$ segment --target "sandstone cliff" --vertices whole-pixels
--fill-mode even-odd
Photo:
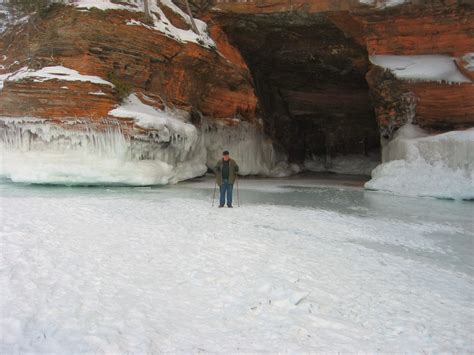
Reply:
[[[407,1],[396,7],[399,2],[381,1],[268,1],[254,1],[238,2],[217,0],[215,15],[246,58],[255,77],[267,72],[269,77],[265,79],[265,85],[271,85],[279,93],[282,103],[267,109],[267,116],[285,116],[285,120],[293,122],[293,132],[298,124],[298,113],[303,111],[311,125],[324,126],[326,139],[349,143],[347,150],[329,147],[345,153],[355,148],[354,141],[365,141],[373,149],[374,134],[370,124],[375,113],[380,133],[388,137],[399,127],[410,120],[425,128],[439,132],[469,127],[474,124],[474,97],[472,53],[474,49],[474,4],[469,1]],[[447,57],[451,62],[441,68],[432,68],[438,64],[429,58],[418,72],[408,79],[398,77],[391,68],[379,67],[369,58],[380,56],[429,56]],[[453,67],[463,79],[451,81],[449,76],[423,75],[431,70],[445,72]],[[345,135],[323,122],[333,106],[330,122],[337,122],[338,127],[347,127]],[[314,108],[291,112],[292,107],[309,107],[299,99],[306,97]],[[304,81],[290,91],[285,87],[300,79]],[[344,118],[349,115],[360,117],[351,122]],[[276,107],[290,108],[289,112],[284,113]],[[283,72],[289,72],[286,79],[281,78]],[[319,138],[315,135],[309,139],[313,142]],[[365,96],[370,91],[371,103]],[[286,62],[282,70],[280,61]],[[336,88],[334,96],[332,87]]]
[[[232,128],[244,123],[252,127],[261,127],[277,149],[288,154],[290,162],[302,163],[309,159],[320,159],[325,169],[331,170],[337,157],[361,157],[371,162],[364,172],[379,161],[380,137],[390,138],[397,129],[409,121],[429,130],[439,132],[474,126],[474,7],[469,1],[406,1],[400,5],[389,1],[323,0],[276,1],[268,0],[239,2],[218,0],[213,4],[206,2],[191,2],[197,17],[201,18],[199,33],[194,32],[180,2],[153,2],[152,19],[145,19],[138,0],[124,2],[97,0],[104,9],[81,7],[81,0],[71,2],[75,6],[55,5],[6,30],[0,39],[0,118],[31,117],[60,123],[65,129],[74,129],[76,121],[81,128],[87,122],[101,128],[107,120],[117,120],[129,137],[141,137],[151,129],[133,115],[116,117],[111,113],[131,94],[143,104],[160,111],[177,110],[187,113],[186,122],[207,130],[203,122],[219,122]]]
[[[60,79],[37,82],[33,79],[17,81],[6,80],[0,95],[0,116],[30,116],[46,118],[90,117],[103,118],[126,93],[133,91],[142,92],[155,99],[159,105],[169,105],[200,112],[204,115],[215,118],[230,118],[238,116],[251,121],[256,118],[256,99],[249,71],[237,51],[228,44],[224,35],[217,26],[210,29],[216,39],[216,45],[224,49],[220,51],[192,42],[181,42],[143,24],[131,26],[130,21],[143,21],[141,12],[121,10],[101,10],[80,11],[71,6],[54,6],[36,17],[34,28],[21,24],[7,32],[2,39],[1,54],[4,58],[0,75],[13,72],[25,66],[35,69],[52,66],[63,66],[77,71],[81,74],[100,77],[114,84],[115,88],[84,82],[70,82],[66,86]],[[168,9],[168,20],[185,29],[190,29],[179,15]],[[100,89],[104,95],[99,96],[89,94]]]

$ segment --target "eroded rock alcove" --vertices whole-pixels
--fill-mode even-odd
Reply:
[[[352,155],[358,155],[367,157],[377,155],[379,148],[379,134],[373,107],[369,95],[369,88],[365,77],[369,67],[367,50],[353,38],[349,37],[333,23],[327,14],[307,14],[299,12],[269,14],[221,15],[219,18],[232,43],[241,51],[252,73],[264,120],[266,132],[288,152],[291,161],[300,163],[313,156],[324,157],[327,164],[331,158]]]

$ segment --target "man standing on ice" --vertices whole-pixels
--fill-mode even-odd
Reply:
[[[223,151],[223,158],[217,162],[215,169],[217,183],[220,189],[220,201],[219,208],[224,207],[226,200],[226,194],[227,196],[227,206],[232,209],[232,201],[233,185],[236,179],[239,168],[235,160],[231,159],[228,151]]]

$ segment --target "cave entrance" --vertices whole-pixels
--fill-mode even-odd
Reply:
[[[380,138],[373,107],[369,97],[369,88],[365,78],[369,65],[367,50],[354,39],[348,37],[324,14],[311,15],[294,12],[283,14],[235,15],[223,15],[223,26],[231,42],[240,50],[252,73],[262,113],[266,133],[288,153],[291,162],[302,163],[309,169],[358,174],[368,174],[380,161]]]

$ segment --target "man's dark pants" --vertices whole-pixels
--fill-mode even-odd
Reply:
[[[227,204],[228,206],[232,206],[232,200],[233,184],[229,184],[229,180],[225,179],[224,179],[222,184],[220,187],[220,206],[224,206],[225,205],[226,197],[226,193],[227,195]]]

